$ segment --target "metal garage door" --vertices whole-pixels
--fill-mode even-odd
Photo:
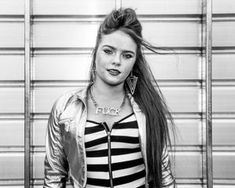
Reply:
[[[0,187],[19,187],[28,186],[30,182],[35,187],[41,187],[43,182],[43,161],[45,153],[45,131],[50,110],[56,98],[66,91],[80,87],[84,87],[87,83],[87,77],[91,60],[91,50],[94,45],[97,29],[105,14],[109,13],[113,8],[126,7],[135,8],[143,25],[143,36],[155,46],[172,49],[163,55],[156,55],[146,50],[146,56],[170,107],[177,126],[177,137],[172,153],[175,157],[175,166],[174,170],[179,188],[196,188],[205,187],[207,178],[205,149],[206,143],[206,99],[207,94],[205,88],[207,55],[204,51],[206,35],[205,29],[208,23],[203,21],[205,0],[85,0],[0,0]],[[212,57],[212,87],[213,115],[213,178],[214,187],[235,187],[235,34],[235,0],[213,0],[213,16],[212,29],[213,43]],[[30,1],[32,7],[26,7]]]

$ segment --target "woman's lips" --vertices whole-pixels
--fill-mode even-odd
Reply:
[[[108,69],[109,74],[113,75],[111,76],[116,76],[120,74],[120,71],[115,69]]]

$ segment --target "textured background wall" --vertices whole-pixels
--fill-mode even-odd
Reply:
[[[49,112],[56,98],[66,91],[76,88],[83,87],[87,84],[87,76],[91,60],[91,51],[95,41],[96,33],[99,24],[103,19],[105,14],[109,13],[113,8],[122,6],[135,8],[143,25],[143,34],[146,39],[156,46],[169,47],[173,50],[164,55],[156,55],[146,51],[146,56],[171,109],[178,129],[178,134],[175,145],[175,172],[179,188],[202,188],[205,181],[205,157],[202,152],[205,145],[205,89],[203,85],[205,78],[205,58],[202,52],[203,40],[205,36],[204,29],[205,25],[202,21],[202,0],[148,0],[144,1],[138,0],[54,0],[32,0],[31,33],[30,43],[32,47],[31,68],[31,101],[32,105],[31,118],[32,139],[31,146],[32,161],[31,166],[33,170],[32,182],[35,187],[41,187],[43,180],[43,161],[45,153],[45,131]],[[24,0],[0,0],[0,187],[24,187],[24,182],[24,43],[24,11]],[[235,0],[213,0],[213,97],[213,164],[214,186],[220,188],[235,187],[235,51]]]

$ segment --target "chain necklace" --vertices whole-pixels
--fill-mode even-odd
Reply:
[[[103,106],[105,107],[100,107],[96,101],[91,91],[91,90],[90,88],[89,92],[91,99],[96,109],[96,114],[99,114],[100,113],[105,115],[118,116],[120,112],[122,107],[124,106],[125,102],[126,95],[125,94],[122,102],[119,108],[111,107]]]

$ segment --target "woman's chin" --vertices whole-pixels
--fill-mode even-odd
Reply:
[[[124,82],[119,80],[109,80],[105,82],[107,83],[105,84],[107,84],[114,87],[122,85]]]

